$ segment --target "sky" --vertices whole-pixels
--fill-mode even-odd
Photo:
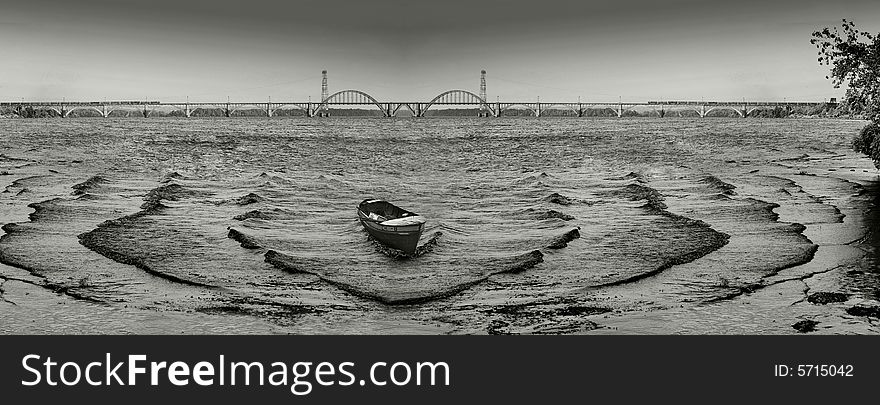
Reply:
[[[727,0],[629,0],[624,2],[583,0],[457,0],[435,1],[397,0],[325,0],[321,1],[241,0],[184,1],[176,0],[0,0],[0,101],[73,100],[247,101],[320,99],[322,70],[328,70],[330,92],[357,88],[380,100],[401,101],[428,100],[449,89],[479,90],[480,70],[486,69],[489,101],[561,101],[740,100],[820,101],[843,95],[825,77],[830,69],[817,63],[817,50],[809,41],[813,31],[840,24],[842,18],[854,21],[859,29],[880,33],[880,0]]]

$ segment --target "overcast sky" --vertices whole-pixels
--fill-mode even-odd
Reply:
[[[477,0],[473,1],[357,0],[338,1],[224,0],[202,1],[158,0],[0,0],[0,101],[62,99],[74,100],[135,99],[210,101],[292,100],[320,97],[321,69],[328,69],[330,90],[360,89],[380,99],[426,100],[448,89],[478,90],[480,69],[487,69],[489,100],[589,100],[600,101],[666,99],[738,100],[742,99],[819,101],[842,94],[825,77],[829,68],[817,65],[815,47],[809,43],[811,32],[850,19],[865,31],[880,32],[880,0],[728,0],[603,1],[581,0]]]

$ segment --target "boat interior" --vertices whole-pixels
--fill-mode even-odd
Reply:
[[[382,222],[395,219],[408,217],[417,216],[415,213],[405,210],[383,200],[368,200],[363,201],[360,205],[359,208],[367,217],[375,221]]]

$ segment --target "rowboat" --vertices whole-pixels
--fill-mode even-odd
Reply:
[[[384,245],[411,254],[415,252],[426,221],[424,217],[396,206],[384,200],[372,199],[366,199],[359,204],[357,213],[361,223],[369,235]]]

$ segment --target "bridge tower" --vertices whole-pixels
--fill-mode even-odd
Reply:
[[[479,96],[485,104],[486,102],[487,102],[486,81],[486,70],[481,70],[480,87]],[[488,117],[489,113],[486,109],[486,105],[481,103],[479,114],[480,117]]]
[[[321,99],[322,105],[320,113],[319,111],[319,116],[324,117],[329,117],[329,110],[328,105],[323,103],[328,99],[329,95],[328,82],[327,70],[322,70],[322,94]]]

